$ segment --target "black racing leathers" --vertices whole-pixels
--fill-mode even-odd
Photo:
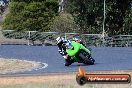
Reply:
[[[58,52],[63,56],[65,56],[67,54],[66,51],[66,47],[65,47],[63,42],[61,42],[57,44],[58,48]]]
[[[58,52],[64,57],[65,57],[65,66],[68,66],[72,64],[73,62],[74,64],[74,62],[73,58],[72,60],[70,56],[66,57],[67,56],[66,49],[66,48],[63,42],[61,42],[57,44],[58,48]]]

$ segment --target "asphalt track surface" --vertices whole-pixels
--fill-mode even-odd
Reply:
[[[84,69],[88,71],[98,71],[103,70],[101,71],[108,70],[132,70],[132,48],[124,47],[125,48],[118,47],[114,48],[108,47],[92,47],[92,56],[96,61],[94,65],[85,65],[77,62],[72,64],[71,66],[67,67],[64,66],[64,58],[59,54],[57,50],[57,46],[36,46],[18,45],[0,45],[0,58],[9,58],[7,59],[13,58],[23,60],[34,61],[39,62],[46,63],[49,65],[45,68],[36,70],[28,71],[17,73],[10,73],[11,75],[18,74],[20,75],[25,74],[30,74],[28,75],[35,74],[53,73],[59,73],[72,72],[76,72],[78,68],[80,65],[83,66]]]

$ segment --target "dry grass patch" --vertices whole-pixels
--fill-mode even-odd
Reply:
[[[52,75],[54,74],[45,75],[37,76],[33,76],[17,77],[0,77],[0,88],[132,88],[132,84],[131,83],[127,84],[86,84],[83,86],[78,85],[76,82],[76,73],[68,73],[66,74],[60,74],[56,75],[58,74]],[[90,72],[87,73],[90,74],[130,74],[132,77],[132,71],[93,71],[95,72],[90,71]]]

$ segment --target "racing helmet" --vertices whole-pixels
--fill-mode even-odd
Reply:
[[[56,37],[57,44],[65,41],[66,40],[62,37],[58,37],[57,39]]]
[[[66,48],[72,49],[73,48],[72,43],[72,42],[68,40],[65,46],[66,46]]]

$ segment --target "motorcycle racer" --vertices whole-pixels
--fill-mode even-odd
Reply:
[[[64,59],[65,57],[65,66],[68,66],[72,64],[73,62],[74,64],[74,60],[72,58],[71,60],[71,56],[70,58],[66,52],[66,48],[65,44],[67,43],[67,39],[66,41],[63,37],[59,37],[55,40],[57,41],[58,51],[63,57]]]
[[[79,43],[82,44],[84,47],[83,49],[85,49],[85,51],[87,51],[89,53],[89,57],[91,55],[91,53],[89,49],[85,48],[85,46],[83,45],[83,43],[80,43],[82,41],[78,39],[70,41],[70,40],[66,40],[63,37],[58,37],[56,40],[57,41],[58,50],[60,54],[65,58],[65,66],[68,66],[75,62],[75,61],[73,58],[72,59],[70,55],[68,55],[68,53],[65,51],[68,49],[70,50],[71,49],[71,52],[72,52],[72,49],[76,49],[76,44],[78,44]],[[77,42],[77,43],[76,43]]]

